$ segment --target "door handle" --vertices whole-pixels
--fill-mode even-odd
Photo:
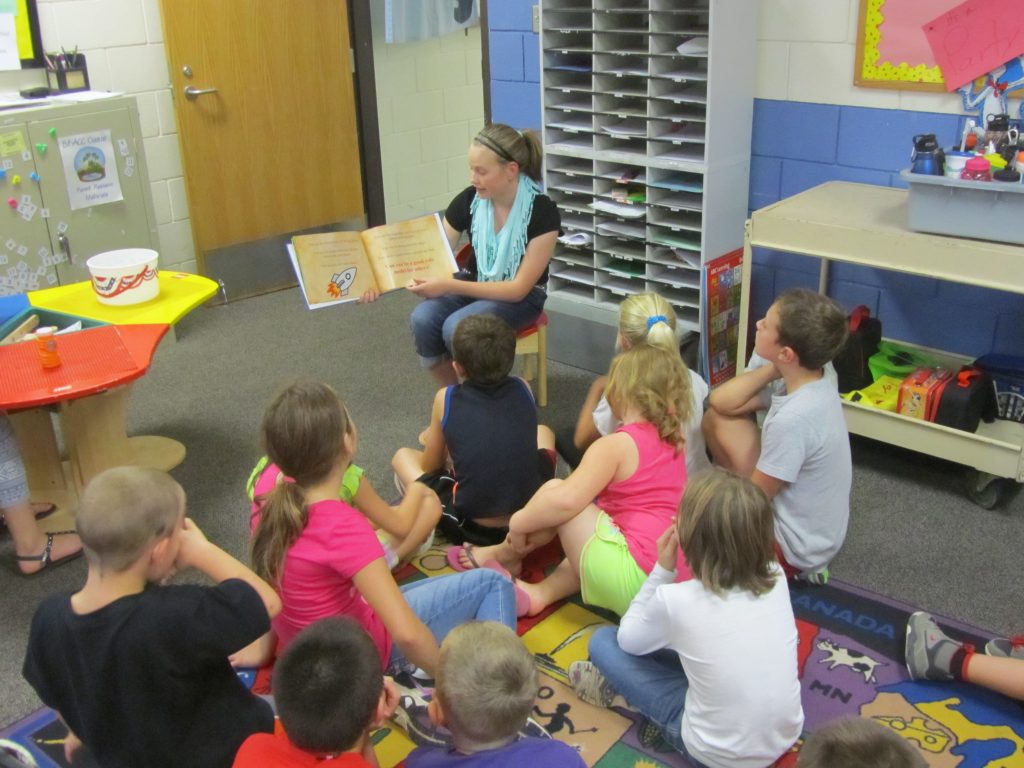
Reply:
[[[69,264],[73,263],[69,240],[65,233],[58,233],[58,243],[63,254],[65,261]]]
[[[200,96],[206,94],[211,94],[219,92],[217,88],[210,88],[200,89],[190,85],[184,88],[184,93],[187,99],[194,100]]]

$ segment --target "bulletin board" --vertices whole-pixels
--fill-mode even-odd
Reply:
[[[946,92],[945,83],[921,26],[964,1],[959,0],[860,0],[854,81],[857,86],[891,89]]]
[[[41,37],[36,0],[16,0],[16,3],[8,3],[16,8],[16,20],[15,24],[17,39],[18,51],[22,68],[45,67],[44,53],[41,41]]]

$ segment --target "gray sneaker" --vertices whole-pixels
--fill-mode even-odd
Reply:
[[[398,706],[393,716],[394,722],[405,731],[409,739],[419,746],[424,747],[447,748],[451,743],[451,734],[444,728],[434,725],[430,719],[427,710],[427,702],[418,691],[410,689],[400,690],[400,697]]]
[[[1012,639],[998,638],[990,640],[985,647],[985,653],[990,656],[1024,659],[1024,638],[1020,637],[1016,637]]]
[[[953,656],[963,645],[946,635],[939,627],[931,615],[922,611],[912,613],[907,622],[905,652],[907,669],[912,679],[945,680],[955,679],[950,669]]]
[[[596,666],[591,661],[576,661],[569,666],[568,675],[571,686],[579,698],[586,703],[603,708],[609,708],[618,692],[607,680]]]

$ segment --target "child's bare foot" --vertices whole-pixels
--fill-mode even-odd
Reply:
[[[526,615],[531,617],[539,614],[545,610],[549,605],[548,598],[542,582],[538,584],[530,583],[517,578],[514,582],[516,588],[527,595],[529,599],[529,608]]]
[[[505,543],[488,546],[476,546],[467,543],[458,548],[453,547],[449,554],[449,563],[457,570],[468,570],[481,567],[489,561],[496,561],[512,575],[517,577],[522,571],[522,560]]]

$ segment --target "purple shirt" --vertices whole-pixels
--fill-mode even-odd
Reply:
[[[526,765],[532,768],[585,768],[586,764],[573,748],[562,742],[553,739],[523,738],[504,747],[467,755],[444,749],[421,747],[414,750],[405,760],[405,768],[521,768]]]

